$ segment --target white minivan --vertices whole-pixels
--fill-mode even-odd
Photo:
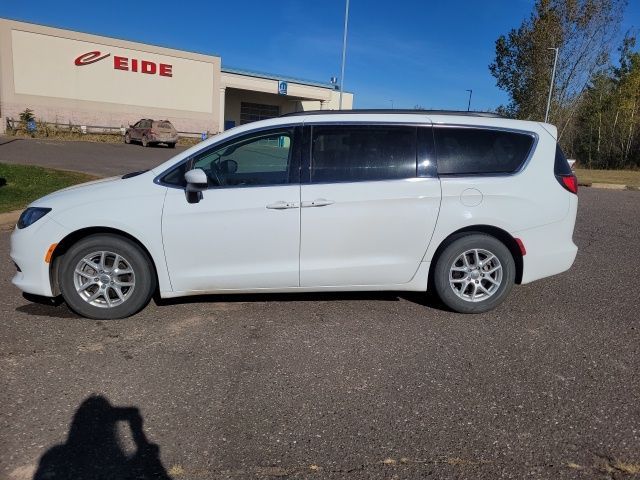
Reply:
[[[491,114],[427,111],[320,111],[298,113],[236,127],[181,153],[152,170],[101,180],[59,191],[33,202],[23,213],[11,238],[11,256],[18,270],[12,282],[26,293],[50,297],[61,295],[72,310],[89,318],[106,319],[128,317],[144,307],[155,292],[162,298],[200,294],[387,290],[424,292],[432,288],[447,307],[461,313],[485,312],[502,302],[515,283],[523,284],[570,269],[578,250],[572,240],[577,208],[577,181],[557,143],[556,127],[543,123],[505,119]]]

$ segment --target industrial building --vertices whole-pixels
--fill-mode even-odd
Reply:
[[[208,55],[0,18],[0,129],[4,129],[7,118],[15,119],[27,108],[33,110],[38,120],[66,124],[115,127],[125,126],[142,118],[169,119],[180,132],[206,132],[214,134],[241,124],[290,112],[338,108],[339,94],[334,84],[306,80],[223,67],[220,56]],[[344,92],[343,109],[352,109],[353,94]]]

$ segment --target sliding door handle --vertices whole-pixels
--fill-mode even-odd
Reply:
[[[331,205],[335,203],[333,200],[330,200],[322,198],[319,198],[312,201],[303,201],[301,205],[302,205],[303,208],[320,207]]]

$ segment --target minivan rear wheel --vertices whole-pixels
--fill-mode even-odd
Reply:
[[[514,284],[516,271],[514,259],[510,251],[501,241],[489,235],[477,233],[471,233],[457,238],[450,243],[438,257],[434,272],[433,281],[436,292],[441,300],[446,306],[459,313],[479,313],[488,311],[496,307],[506,298]]]
[[[155,289],[156,280],[149,256],[139,246],[130,240],[116,235],[100,234],[84,238],[69,248],[62,258],[58,279],[62,296],[71,309],[82,316],[97,319],[112,319],[123,318],[133,315],[147,305]]]

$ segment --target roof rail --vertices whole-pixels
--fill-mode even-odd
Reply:
[[[282,117],[311,115],[334,114],[405,114],[428,115],[450,115],[495,118],[507,118],[502,115],[491,112],[467,111],[445,110],[427,110],[405,109],[354,109],[350,110],[312,110],[288,113],[280,115]]]

